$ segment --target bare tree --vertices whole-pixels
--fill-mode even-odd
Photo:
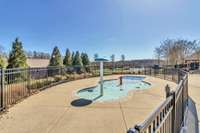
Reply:
[[[158,65],[160,65],[160,62],[162,53],[162,49],[160,47],[156,47],[158,48],[155,48],[154,52],[156,57],[158,61]]]
[[[191,41],[179,39],[176,40],[168,39],[161,43],[160,47],[156,48],[155,51],[157,58],[164,58],[166,60],[167,64],[173,65],[177,64],[181,64],[184,63],[185,58],[193,54],[195,50],[199,44],[197,41]]]
[[[111,58],[113,70],[114,70],[115,66],[115,55],[113,54],[109,57]]]
[[[123,53],[121,56],[121,61],[124,62],[125,60],[125,55]]]

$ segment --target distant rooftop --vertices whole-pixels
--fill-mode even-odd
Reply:
[[[49,63],[49,59],[27,59],[28,66],[33,67],[47,67]]]
[[[96,62],[103,61],[105,62],[108,61],[107,59],[103,58],[96,58],[95,60]]]

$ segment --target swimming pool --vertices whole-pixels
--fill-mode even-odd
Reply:
[[[112,80],[105,80],[103,83],[103,90],[104,92],[102,97],[100,94],[100,84],[94,87],[88,88],[83,89],[77,92],[76,95],[81,98],[94,101],[107,101],[116,100],[121,98],[127,96],[129,91],[132,90],[136,90],[147,89],[152,85],[148,83],[143,81],[145,78],[146,77],[134,76],[124,76],[122,77],[123,81],[123,84],[121,85],[119,85],[119,80],[116,79]]]

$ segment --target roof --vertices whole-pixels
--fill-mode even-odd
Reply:
[[[105,62],[109,60],[102,58],[96,58],[95,61],[98,62],[102,61]]]

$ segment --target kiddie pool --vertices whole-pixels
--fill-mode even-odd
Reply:
[[[123,76],[122,79],[122,85],[119,85],[119,79],[107,80],[106,79],[103,83],[103,95],[101,95],[100,90],[100,84],[94,87],[88,88],[83,89],[77,92],[76,95],[81,98],[93,101],[107,101],[116,100],[121,98],[127,96],[129,91],[133,90],[137,90],[148,89],[151,85],[151,84],[144,81],[142,81],[146,78],[142,76]]]

